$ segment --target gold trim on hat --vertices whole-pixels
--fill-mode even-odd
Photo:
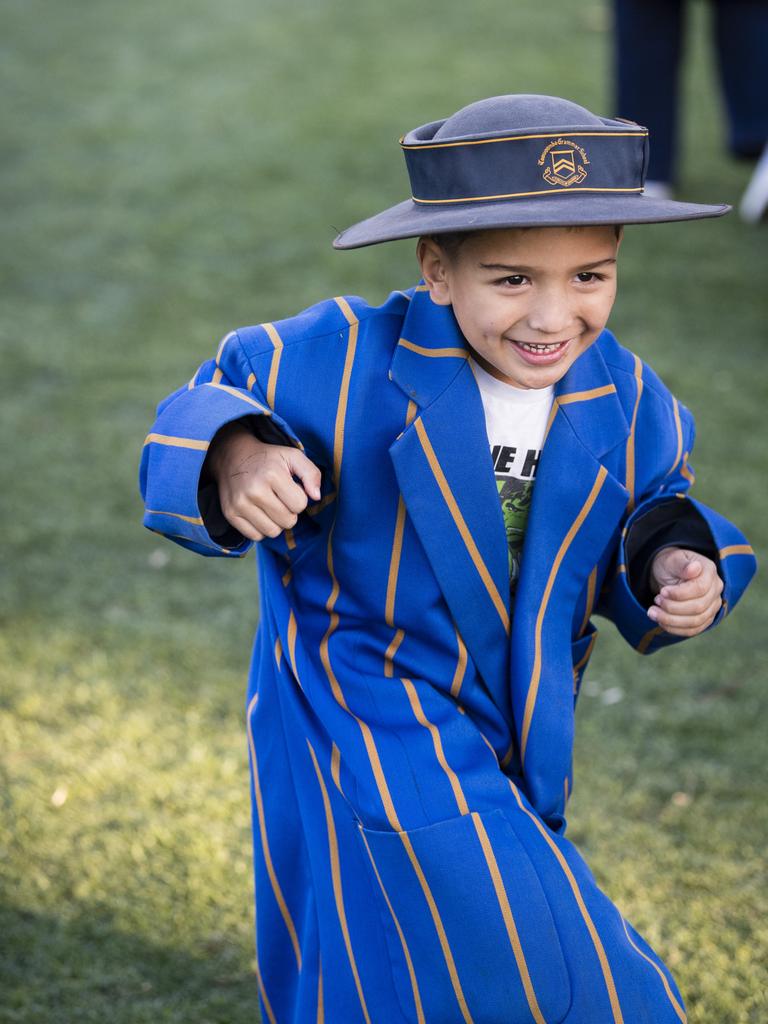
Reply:
[[[562,188],[503,194],[473,197],[465,197],[446,199],[420,199],[411,195],[412,201],[421,204],[438,204],[489,201],[513,198],[566,193],[572,194],[576,192],[643,193],[644,187],[619,188],[597,187],[583,187],[581,188]]]

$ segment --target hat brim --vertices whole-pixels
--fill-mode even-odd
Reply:
[[[400,239],[450,232],[520,227],[541,227],[657,223],[719,217],[731,210],[731,205],[705,205],[648,197],[642,194],[617,196],[559,194],[552,196],[483,203],[472,202],[447,205],[423,205],[407,200],[353,225],[338,235],[333,243],[334,248],[344,250]]]

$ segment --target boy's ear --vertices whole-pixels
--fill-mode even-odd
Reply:
[[[449,279],[449,261],[446,254],[433,238],[424,236],[419,239],[417,246],[417,257],[421,270],[421,274],[433,302],[439,305],[450,305],[451,301]]]

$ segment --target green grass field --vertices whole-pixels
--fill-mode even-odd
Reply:
[[[561,93],[608,114],[608,15],[597,1],[415,5],[398,0],[184,3],[5,0],[1,70],[5,115],[2,185],[2,564],[0,662],[0,1021],[27,1024],[251,1024],[259,1018],[253,966],[249,810],[243,709],[245,677],[257,611],[254,563],[202,560],[142,530],[136,475],[140,446],[158,400],[187,379],[229,328],[288,315],[330,294],[357,293],[376,301],[416,280],[411,242],[344,254],[330,250],[334,231],[405,196],[406,176],[396,141],[401,132],[485,95],[514,91]],[[624,648],[606,623],[580,703],[575,792],[568,833],[584,851],[601,884],[675,971],[694,1023],[764,1024],[768,1017],[768,913],[763,854],[768,836],[765,759],[768,594],[759,578],[735,616],[713,634],[646,660]],[[696,494],[742,525],[759,551],[766,549],[766,232],[731,218],[629,229],[623,244],[620,293],[611,326],[654,366],[698,417]],[[736,202],[750,171],[725,157],[703,5],[695,5],[688,68],[682,198]]]

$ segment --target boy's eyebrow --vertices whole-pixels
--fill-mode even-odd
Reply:
[[[589,264],[583,265],[583,269],[587,270],[591,269],[608,264],[615,264],[617,261],[616,257],[611,257]]]
[[[531,272],[539,268],[532,268],[521,264],[510,265],[498,263],[485,263],[479,262],[479,268],[500,271]],[[580,269],[586,270],[593,269],[600,266],[617,262],[616,257],[611,257],[588,264],[580,265]]]

